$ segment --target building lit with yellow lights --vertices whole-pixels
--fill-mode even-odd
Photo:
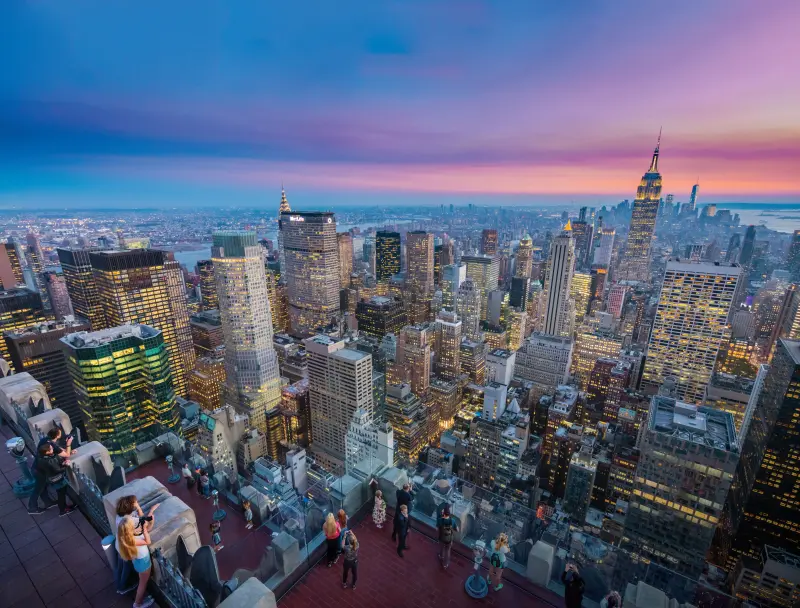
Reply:
[[[447,380],[454,380],[461,376],[460,353],[462,330],[462,323],[454,311],[442,310],[437,317],[435,325],[435,343],[434,347],[435,357],[435,372],[441,378]]]
[[[401,246],[401,237],[399,233],[393,232],[377,231],[376,236],[376,279],[380,282],[388,281],[392,277],[400,272]]]
[[[705,389],[713,372],[720,347],[730,334],[727,326],[730,310],[736,293],[741,270],[738,266],[709,263],[692,263],[671,260],[667,265],[649,343],[642,379],[642,388],[651,393],[655,393],[667,377],[675,377],[678,398],[689,403],[702,404]]]
[[[219,303],[216,288],[216,282],[214,274],[214,268],[212,260],[201,260],[196,263],[200,281],[200,290],[202,301],[202,306],[203,310],[218,309]]]
[[[617,359],[623,346],[623,338],[610,332],[598,331],[593,331],[589,328],[583,328],[577,332],[572,359],[571,372],[576,382],[582,390],[587,390],[591,374],[597,360],[602,358]]]
[[[337,239],[339,258],[339,264],[340,284],[341,290],[349,287],[350,277],[353,271],[353,240],[351,232],[337,233]]]
[[[396,442],[396,452],[397,458],[408,463],[416,463],[420,453],[427,443],[427,436],[428,428],[426,418],[426,409],[417,395],[412,392],[411,388],[408,384],[388,385],[387,390],[385,410],[387,420],[393,429]]]
[[[136,445],[168,431],[180,433],[180,423],[177,410],[167,347],[161,331],[146,325],[124,325],[98,331],[69,334],[61,338],[67,357],[67,363],[90,440],[102,442],[114,459],[125,465],[135,464]]]
[[[3,333],[27,328],[46,321],[46,317],[40,295],[35,292],[25,288],[15,288],[0,292],[0,358],[10,362],[8,346],[3,337]]]
[[[491,291],[497,289],[499,272],[499,263],[497,259],[486,256],[462,256],[461,262],[466,264],[466,273],[467,279],[471,279],[477,289],[480,293],[480,320],[487,320],[488,295]]]
[[[577,322],[582,321],[587,313],[592,295],[592,275],[587,272],[575,272],[572,278],[570,292],[570,296],[574,302],[575,310],[575,317]]]
[[[58,248],[57,251],[60,263],[64,276],[69,296],[75,315],[88,319],[94,332],[108,327],[105,315],[104,304],[101,300],[94,277],[90,256],[91,249],[78,249]]]
[[[196,402],[205,410],[212,411],[218,409],[223,403],[223,389],[226,377],[224,362],[224,357],[207,356],[198,358],[195,363],[195,368],[189,373],[188,382],[189,399]]]

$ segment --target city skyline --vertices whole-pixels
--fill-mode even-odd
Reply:
[[[494,7],[475,2],[457,11],[454,4],[323,9],[302,18],[291,9],[249,6],[236,11],[195,5],[189,14],[180,7],[121,9],[113,14],[96,2],[78,14],[59,4],[5,6],[0,47],[13,62],[0,80],[1,125],[6,136],[0,144],[0,209],[109,206],[272,205],[272,193],[283,180],[290,190],[294,206],[304,210],[350,205],[464,203],[603,205],[635,196],[635,181],[662,125],[664,189],[685,202],[698,175],[701,185],[699,202],[800,202],[800,183],[792,169],[800,159],[799,86],[784,76],[798,60],[793,4],[777,2],[761,8],[745,2],[646,7],[627,3],[577,10],[572,6],[535,10],[523,2]],[[636,33],[657,23],[659,36],[643,54]],[[655,93],[640,84],[651,70],[657,71]],[[137,35],[144,27],[154,34],[147,38]],[[587,33],[575,43],[574,30]]]

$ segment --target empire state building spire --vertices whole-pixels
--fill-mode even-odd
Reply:
[[[661,135],[662,133],[660,129],[656,147],[655,147],[651,163],[647,173],[658,173],[658,162],[660,146]]]

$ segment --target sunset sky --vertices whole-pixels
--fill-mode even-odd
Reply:
[[[796,0],[614,1],[414,1],[287,2],[11,0],[0,6],[0,208],[231,205],[275,205],[283,179],[291,200],[315,205],[480,202],[526,203],[613,202],[633,196],[662,126],[661,168],[665,191],[684,201],[699,175],[703,201],[800,202],[800,3]]]

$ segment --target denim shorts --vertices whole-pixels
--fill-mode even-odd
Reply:
[[[147,571],[151,566],[151,560],[149,554],[145,557],[133,559],[133,564],[134,568],[137,573],[143,573]]]

